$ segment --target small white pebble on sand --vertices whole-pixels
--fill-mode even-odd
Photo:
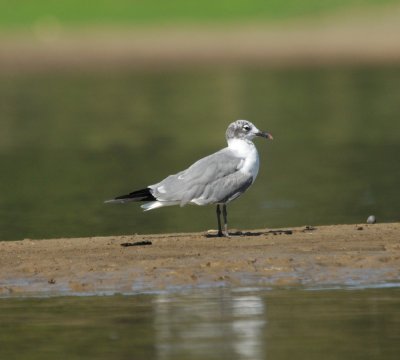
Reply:
[[[376,217],[374,215],[370,215],[367,219],[367,224],[372,224],[376,223]]]

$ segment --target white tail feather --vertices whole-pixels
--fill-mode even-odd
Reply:
[[[141,208],[145,211],[147,211],[155,209],[166,206],[170,206],[179,204],[179,202],[170,202],[152,201],[154,202],[149,202],[142,205],[141,204]]]

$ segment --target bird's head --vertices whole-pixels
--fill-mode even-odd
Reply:
[[[237,120],[229,125],[226,132],[226,137],[228,142],[232,139],[252,140],[256,136],[264,137],[264,138],[272,140],[273,138],[271,134],[267,132],[261,131],[253,124],[249,121],[245,120]]]

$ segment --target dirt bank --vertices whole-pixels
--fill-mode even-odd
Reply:
[[[104,70],[129,68],[179,68],[183,66],[241,64],[267,66],[289,66],[308,65],[398,63],[400,59],[400,43],[397,35],[400,30],[400,7],[396,5],[378,10],[357,14],[351,13],[334,16],[325,16],[320,18],[277,22],[248,22],[233,24],[214,24],[194,25],[115,28],[81,28],[65,29],[60,27],[44,26],[23,31],[0,31],[0,74],[56,70]]]
[[[39,295],[95,294],[120,292],[127,293],[167,290],[177,288],[211,286],[322,286],[335,284],[344,285],[385,283],[400,280],[400,223],[367,225],[342,225],[287,229],[283,231],[261,230],[225,238],[219,238],[199,233],[187,234],[139,235],[116,237],[101,237],[0,242],[0,296]],[[124,246],[120,244],[142,242],[136,246]]]

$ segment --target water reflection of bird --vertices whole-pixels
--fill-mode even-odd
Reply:
[[[252,139],[256,136],[273,139],[269,133],[260,131],[251,122],[244,120],[237,120],[229,125],[226,132],[227,147],[213,154],[199,160],[188,168],[174,175],[169,176],[160,182],[122,196],[106,201],[106,203],[124,203],[134,201],[147,201],[141,207],[146,211],[165,206],[178,205],[183,206],[187,204],[205,205],[216,204],[216,209],[218,224],[218,236],[229,236],[227,225],[227,204],[245,192],[254,181],[259,169],[259,160],[258,153]],[[221,213],[221,206],[224,223],[224,230],[222,230],[220,217]]]

